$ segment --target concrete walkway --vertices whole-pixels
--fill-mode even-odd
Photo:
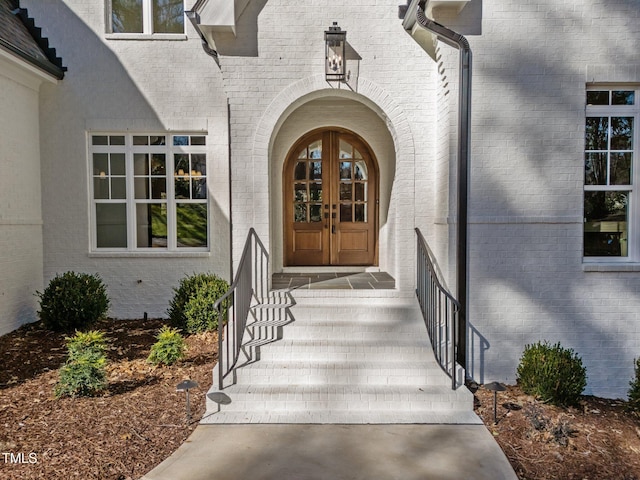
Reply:
[[[174,454],[145,476],[143,480],[397,480],[517,480],[516,475],[498,445],[484,425],[199,425],[191,436]]]
[[[207,396],[207,412],[190,438],[170,457],[143,478],[147,480],[427,480],[518,480],[504,454],[473,410],[473,396],[465,387],[452,390],[451,383],[436,361],[416,298],[388,288],[341,290],[343,278],[320,280],[337,288],[315,290],[307,277],[308,288],[274,293],[254,306],[243,342],[241,359],[221,393],[214,386]]]

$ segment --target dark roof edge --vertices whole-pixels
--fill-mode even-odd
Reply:
[[[56,65],[55,65],[50,62],[44,62],[17,48],[0,37],[0,46],[10,51],[22,59],[40,69],[60,80],[64,78],[64,70]]]
[[[18,7],[13,12],[22,22],[32,37],[46,56],[50,63],[43,62],[3,42],[1,44],[13,52],[18,54],[21,58],[53,75],[58,79],[62,79],[67,68],[62,63],[62,59],[57,56],[55,48],[50,47],[48,38],[42,36],[42,29],[36,26],[34,20],[28,16],[28,10],[20,7],[19,0],[13,3]]]

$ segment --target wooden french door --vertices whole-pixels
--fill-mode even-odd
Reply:
[[[377,261],[377,165],[373,156],[366,144],[354,134],[344,130],[327,129],[309,133],[299,140],[291,150],[286,160],[283,173],[284,201],[284,262],[286,266],[302,265],[309,266],[332,265],[374,265]]]

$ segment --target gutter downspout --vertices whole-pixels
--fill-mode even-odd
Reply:
[[[197,12],[192,10],[193,11],[186,11],[185,14],[191,22],[201,39],[203,49],[209,56],[213,57],[219,68],[220,66],[219,58],[217,50],[210,47],[200,27],[200,17]]]
[[[415,5],[415,21],[422,27],[431,32],[441,41],[454,48],[458,49],[460,53],[458,130],[458,155],[457,228],[456,262],[457,266],[457,298],[461,305],[461,309],[458,320],[458,350],[456,356],[457,362],[467,370],[466,358],[467,354],[467,315],[468,281],[467,273],[468,267],[468,250],[467,246],[468,232],[468,172],[470,161],[471,79],[471,68],[472,58],[470,46],[465,37],[441,25],[427,17],[422,7],[424,3],[413,0],[409,9]],[[410,15],[414,12],[406,12]]]

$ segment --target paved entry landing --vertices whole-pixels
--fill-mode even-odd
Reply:
[[[143,480],[391,480],[518,480],[504,453],[483,425],[199,425],[191,436],[174,454],[145,476]]]
[[[304,272],[302,273],[277,273],[272,275],[272,287],[274,290],[295,289],[342,289],[346,290],[351,289],[355,290],[372,289],[395,289],[395,280],[392,276],[385,272],[341,272],[319,273]]]

